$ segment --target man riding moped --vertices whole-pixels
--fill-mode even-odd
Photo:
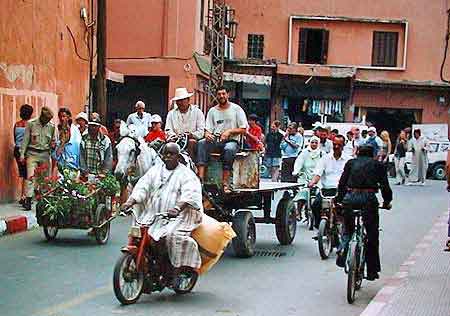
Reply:
[[[322,207],[322,196],[333,197],[336,195],[338,184],[345,165],[350,157],[346,156],[343,152],[345,141],[344,135],[336,135],[333,141],[333,152],[324,156],[318,163],[314,173],[314,178],[310,181],[309,186],[311,188],[315,187],[320,181],[322,186],[321,193],[316,196],[316,199],[311,206],[314,216],[315,221],[314,226],[318,229],[320,220],[320,214]],[[318,237],[314,237],[315,240]]]
[[[164,238],[171,265],[175,268],[174,275],[189,268],[192,272],[201,266],[201,259],[197,244],[191,236],[191,232],[201,224],[203,212],[201,184],[194,172],[187,167],[179,163],[180,147],[174,143],[167,143],[162,151],[162,159],[165,164],[156,164],[138,181],[126,203],[121,208],[128,209],[137,204],[145,205],[145,209],[140,216],[139,222],[145,223],[152,221],[157,213],[166,213],[174,219],[169,221],[163,218],[157,218],[149,228],[148,233],[156,243]]]

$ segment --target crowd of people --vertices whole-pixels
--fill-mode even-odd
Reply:
[[[59,107],[57,125],[52,122],[54,112],[46,106],[42,107],[38,116],[33,119],[33,107],[25,103],[20,110],[21,120],[14,125],[14,153],[22,180],[21,196],[20,201],[25,210],[30,210],[34,189],[33,181],[34,169],[45,164],[48,175],[70,169],[77,171],[83,179],[91,175],[101,175],[112,171],[114,164],[113,152],[121,136],[120,132],[122,124],[132,127],[136,138],[142,137],[147,143],[165,142],[171,138],[186,134],[188,139],[187,150],[198,166],[200,180],[205,177],[210,152],[219,152],[223,154],[223,180],[225,192],[230,192],[229,179],[232,165],[236,152],[242,148],[257,150],[263,150],[263,134],[256,115],[247,116],[240,106],[228,100],[228,91],[224,88],[219,89],[218,94],[219,104],[208,112],[206,118],[198,106],[191,104],[190,100],[193,94],[185,88],[177,88],[171,101],[174,106],[168,113],[165,125],[160,115],[145,112],[146,105],[142,100],[135,103],[135,111],[128,116],[125,123],[120,119],[114,120],[110,130],[104,126],[98,113],[79,112],[74,118],[69,108]]]
[[[303,127],[297,127],[297,123],[293,122],[288,125],[285,131],[281,130],[281,121],[274,121],[271,126],[271,130],[266,134],[262,148],[264,148],[264,164],[269,170],[272,181],[293,182],[305,182],[305,173],[311,178],[311,174],[318,162],[317,157],[328,154],[332,151],[334,138],[340,134],[338,130],[319,124],[313,128],[313,136],[306,142]],[[406,128],[401,131],[394,145],[388,132],[383,130],[378,137],[376,128],[372,126],[362,131],[359,126],[355,126],[345,134],[344,141],[343,154],[348,157],[356,157],[358,148],[364,145],[370,145],[373,149],[375,159],[381,162],[387,167],[389,163],[395,163],[396,185],[424,185],[428,166],[427,153],[429,149],[427,139],[421,135],[421,129],[416,129],[411,136],[411,128]],[[412,169],[407,176],[405,166],[406,152],[412,152]]]
[[[379,137],[374,126],[361,130],[356,125],[343,136],[335,129],[319,124],[314,127],[312,136],[307,143],[303,128],[293,122],[288,124],[286,131],[282,131],[280,121],[273,121],[269,131],[265,135],[256,114],[247,115],[239,105],[229,101],[228,91],[222,87],[217,90],[218,104],[210,109],[205,117],[202,111],[190,101],[193,94],[185,88],[177,88],[172,99],[173,108],[169,111],[165,124],[160,115],[145,112],[146,104],[141,101],[136,102],[135,109],[124,122],[117,118],[108,131],[97,113],[78,113],[73,120],[71,111],[65,107],[58,108],[58,125],[51,122],[54,114],[48,107],[42,107],[38,117],[32,118],[33,108],[25,103],[20,110],[21,120],[14,125],[15,155],[19,169],[19,176],[23,179],[21,203],[26,210],[30,210],[34,190],[33,177],[35,168],[44,164],[48,166],[48,174],[68,168],[77,171],[82,178],[87,178],[91,175],[100,175],[112,171],[114,163],[113,152],[121,137],[121,127],[123,123],[135,130],[135,137],[144,139],[147,143],[164,142],[181,135],[187,136],[187,150],[197,165],[199,184],[205,180],[210,153],[215,152],[221,154],[223,164],[222,181],[224,194],[231,193],[230,178],[234,159],[237,152],[242,149],[256,150],[264,154],[264,163],[270,170],[272,181],[278,181],[281,172],[281,182],[298,182],[304,185],[295,198],[299,210],[309,201],[310,189],[319,185],[323,195],[336,196],[336,201],[348,207],[360,207],[363,200],[369,206],[371,215],[365,218],[369,240],[368,261],[368,279],[376,279],[380,270],[378,250],[378,202],[375,195],[381,188],[385,208],[392,202],[392,193],[387,180],[386,166],[392,152],[394,156],[398,186],[408,182],[404,170],[406,152],[411,151],[413,156],[413,169],[409,176],[409,183],[425,184],[428,143],[419,130],[404,129],[393,147],[388,131],[381,132]],[[162,153],[164,164],[136,185],[142,192],[134,191],[125,204],[130,206],[148,197],[149,178],[156,177],[161,183],[160,191],[169,182],[177,187],[189,187],[189,183],[198,183],[191,170],[178,167],[174,160],[181,152],[177,146],[168,146]],[[197,195],[202,191],[190,189],[171,199],[171,194],[152,203],[163,203],[176,216],[188,209],[192,221],[189,225],[180,225],[184,230],[189,226],[189,231],[200,222],[196,212],[202,208]],[[321,207],[321,195],[317,195],[311,206],[315,220],[314,226],[318,227]],[[184,248],[193,249],[192,240],[185,234],[176,233],[173,237],[174,243],[182,243]],[[346,237],[352,233],[351,216],[346,216]],[[184,253],[186,249],[179,249],[174,254],[174,261],[183,262],[179,251]],[[194,268],[198,268],[198,256],[186,262]],[[344,258],[345,246],[340,252],[338,259]],[[172,178],[176,171],[179,175]]]

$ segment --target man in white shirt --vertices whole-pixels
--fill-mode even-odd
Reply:
[[[197,145],[197,142],[204,137],[205,129],[205,118],[202,111],[195,105],[190,104],[190,97],[195,93],[189,93],[186,88],[177,88],[174,97],[171,101],[176,103],[176,107],[169,112],[166,120],[165,131],[168,138],[175,136],[179,136],[187,133],[189,142],[187,148],[188,152],[193,160],[195,161],[195,157]]]
[[[198,153],[197,157],[198,161],[198,175],[203,182],[206,172],[206,168],[209,158],[210,152],[218,152],[222,154],[223,168],[223,177],[222,177],[224,193],[230,193],[231,189],[229,184],[229,180],[235,156],[239,148],[243,135],[245,135],[248,125],[246,114],[240,106],[228,101],[228,92],[224,87],[220,87],[217,91],[217,97],[219,104],[209,110],[206,120],[205,133],[205,138],[198,142]]]
[[[135,105],[135,110],[136,112],[130,114],[127,119],[126,123],[128,126],[133,125],[135,126],[136,136],[145,137],[148,133],[148,127],[152,125],[150,121],[152,116],[151,114],[144,111],[145,109],[145,103],[142,101],[137,101]]]
[[[335,196],[337,193],[337,188],[346,163],[352,157],[349,157],[343,153],[344,143],[345,145],[345,139],[343,135],[336,135],[333,141],[333,152],[323,157],[318,163],[314,172],[314,176],[309,185],[310,188],[315,187],[320,180],[322,186],[321,193],[325,196]],[[319,194],[311,206],[313,212],[315,221],[314,226],[318,228],[320,220],[320,214],[322,202],[322,198]]]

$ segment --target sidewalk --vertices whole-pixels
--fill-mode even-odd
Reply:
[[[35,215],[34,206],[32,211],[24,211],[20,204],[14,203],[10,203],[6,204],[0,204],[0,235],[20,232],[28,230],[38,226]]]
[[[416,247],[415,251],[411,255],[400,267],[399,271],[394,277],[387,281],[385,286],[381,289],[372,301],[363,312],[360,316],[446,316],[450,315],[450,252],[443,251],[447,237],[447,231],[448,211],[439,217],[430,231]]]

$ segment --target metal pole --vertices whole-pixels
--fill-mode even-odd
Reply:
[[[96,102],[97,110],[104,123],[106,122],[107,109],[106,98],[106,0],[97,0],[97,65],[96,88]]]
[[[90,37],[89,42],[90,42],[89,49],[89,86],[88,105],[86,111],[88,115],[92,112],[93,112],[93,91],[94,87],[93,76],[93,60],[94,52],[93,54],[94,36],[94,27],[93,24],[90,28],[89,33]],[[93,23],[94,17],[94,4],[93,0],[91,0],[90,3],[90,20],[89,24]]]

